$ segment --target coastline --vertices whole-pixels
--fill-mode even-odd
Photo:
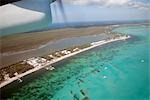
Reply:
[[[130,38],[130,36],[120,36],[122,37],[113,38],[115,39],[104,40],[96,42],[91,43],[91,46],[88,47],[75,52],[71,53],[67,55],[65,55],[56,59],[53,61],[51,61],[45,65],[40,67],[37,67],[27,71],[24,73],[17,75],[16,76],[9,79],[5,81],[0,84],[0,88],[1,88],[9,84],[14,81],[19,79],[25,76],[30,74],[43,68],[51,65],[52,64],[56,63],[64,59],[66,59],[70,57],[80,53],[91,49],[105,44],[111,43],[116,41],[125,40]]]
[[[105,39],[108,37],[112,38],[111,37],[112,34],[114,29],[119,27],[126,26],[130,26],[130,24],[125,25],[127,24],[119,25],[121,24],[116,24],[116,25],[98,26],[86,27],[76,28],[72,27],[70,28],[58,29],[46,30],[35,32],[23,33],[19,33],[0,37],[1,46],[0,51],[1,51],[0,54],[1,61],[0,66],[2,68],[10,66],[10,65],[29,58],[34,57],[41,56],[49,53],[54,51],[52,50],[59,50],[58,45],[59,47],[59,44],[54,46],[54,44],[58,41],[66,39],[66,40],[72,38],[79,38],[81,37],[101,35],[106,37]],[[136,26],[145,26],[148,24],[136,24]],[[82,43],[80,43],[76,44],[72,43],[72,45],[78,45]],[[98,39],[100,40],[95,40],[98,41],[103,39]],[[135,24],[131,24],[131,26],[133,25]],[[81,40],[80,38],[79,42]],[[89,44],[91,42],[90,40]],[[64,49],[62,48],[60,48],[60,49]],[[93,41],[95,41],[94,39]],[[66,42],[65,40],[64,42]],[[65,48],[67,48],[66,46]]]
[[[1,46],[0,51],[1,51],[0,55],[1,59],[0,67],[3,68],[15,63],[16,63],[22,60],[27,59],[32,57],[41,56],[49,53],[54,51],[52,50],[56,50],[63,49],[61,45],[60,47],[60,44],[63,45],[62,42],[65,42],[63,47],[67,48],[66,46],[68,45],[69,48],[69,44],[70,43],[72,43],[70,46],[82,44],[81,42],[72,42],[73,41],[83,41],[84,44],[86,40],[80,39],[81,38],[87,37],[91,37],[91,38],[96,35],[100,37],[107,37],[103,39],[106,39],[108,37],[112,37],[110,36],[113,35],[108,33],[111,31],[110,26],[95,26],[93,27],[75,28],[68,28],[55,30],[51,30],[39,32],[23,33],[9,35],[0,37]],[[65,44],[68,40],[71,41],[68,44]],[[88,43],[93,42],[88,39],[86,39],[90,41]],[[96,41],[101,40],[101,39],[97,39]],[[74,38],[71,40],[70,40],[69,39]],[[77,40],[75,40],[76,37]],[[98,38],[97,36],[96,38]],[[94,39],[93,40],[94,42]]]

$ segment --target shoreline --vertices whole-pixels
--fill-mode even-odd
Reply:
[[[119,27],[126,26],[130,26],[128,25],[123,25],[117,24],[115,25],[97,26],[88,27],[74,28],[69,28],[54,30],[44,30],[44,31],[24,33],[14,34],[7,36],[2,36],[0,40],[1,43],[0,56],[1,59],[0,68],[4,68],[18,62],[32,57],[40,56],[50,53],[48,52],[52,52],[55,50],[62,49],[64,48],[58,48],[61,43],[62,42],[56,43],[57,42],[64,39],[77,38],[89,36],[92,38],[92,36],[97,35],[101,35],[106,37],[106,38],[110,36],[110,39],[113,34],[112,30]],[[72,45],[79,45],[80,43],[79,44],[75,43],[77,44],[72,43]],[[67,46],[69,47],[69,46],[70,41]],[[142,24],[136,24],[139,25],[144,25]],[[56,45],[54,47],[54,44],[58,44]],[[93,41],[88,42],[89,43]],[[133,25],[132,23],[131,26]],[[98,41],[100,40],[95,40]],[[80,34],[81,33],[83,34]]]
[[[17,75],[16,76],[9,79],[5,81],[0,84],[0,88],[1,88],[11,83],[16,80],[20,80],[20,78],[21,78],[32,73],[44,68],[51,65],[52,64],[56,63],[62,60],[66,59],[70,57],[78,54],[83,52],[94,48],[105,44],[111,43],[116,41],[125,40],[130,38],[130,36],[120,36],[122,37],[118,37],[114,39],[104,40],[96,42],[91,43],[91,46],[85,48],[75,52],[71,53],[67,55],[65,55],[56,59],[52,61],[51,61],[45,65],[40,67],[36,67],[21,74]]]
[[[82,38],[89,36],[91,37],[94,35],[101,35],[107,37],[111,35],[106,32],[111,31],[108,26],[96,26],[98,27],[94,27],[76,28],[69,28],[54,30],[49,30],[40,32],[22,33],[18,34],[14,34],[7,36],[5,36],[1,37],[0,41],[2,44],[1,43],[0,54],[1,60],[0,67],[3,68],[8,66],[19,61],[33,57],[38,56],[45,55],[43,54],[48,54],[49,52],[53,52],[53,49],[59,49],[59,45],[61,44],[61,40],[65,40],[64,41],[71,38],[75,38],[77,39],[81,37]],[[74,45],[78,45],[77,42],[74,44],[74,42],[72,42],[71,46]],[[64,45],[70,47],[69,46],[69,43],[66,45],[66,44]],[[91,40],[89,43],[92,42]],[[58,45],[53,45],[56,44]],[[76,40],[72,40],[74,41]],[[60,49],[62,49],[61,47]]]

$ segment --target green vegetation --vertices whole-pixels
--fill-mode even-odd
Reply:
[[[16,73],[20,74],[25,72],[33,68],[33,67],[26,63],[22,61],[21,61],[17,63],[16,63],[4,68],[0,69],[0,84],[3,80],[4,82],[4,78],[6,74],[9,74],[10,79],[11,78],[15,76],[14,74]]]

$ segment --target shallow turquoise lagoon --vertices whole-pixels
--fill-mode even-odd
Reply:
[[[148,47],[150,46],[149,42],[150,34],[150,26],[138,26],[134,27],[123,27],[112,30],[128,34],[132,36],[132,38],[126,41],[120,41],[105,45],[105,46],[95,48],[78,55],[54,65],[57,68],[53,71],[48,71],[44,73],[31,82],[28,83],[21,88],[17,88],[10,99],[19,100],[148,100],[149,94],[149,66],[150,68],[149,61],[149,51]]]

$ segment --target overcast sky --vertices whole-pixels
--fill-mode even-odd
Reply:
[[[122,20],[133,20],[144,19],[148,19],[150,15],[149,11],[150,9],[150,0],[62,0],[65,14],[66,16],[66,21],[68,22],[93,21],[97,21]],[[53,23],[59,23],[64,22],[64,18],[62,12],[59,7],[57,2],[54,2],[51,6],[52,13]]]

